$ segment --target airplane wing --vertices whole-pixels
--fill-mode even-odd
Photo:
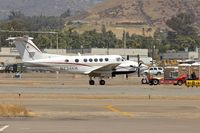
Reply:
[[[95,69],[84,73],[87,74],[94,74],[99,73],[97,74],[109,71],[111,71],[117,67],[117,66],[121,64],[119,63],[111,63],[113,64],[109,64]]]

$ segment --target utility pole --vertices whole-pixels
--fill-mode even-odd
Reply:
[[[0,52],[1,50],[1,46],[2,48],[1,41],[1,35],[0,38]]]
[[[56,34],[57,38],[56,36],[57,39],[56,40],[57,44],[56,47],[58,51],[59,45],[58,47],[59,41],[59,40],[58,36],[59,38],[58,33],[57,31]]]
[[[124,49],[126,49],[126,40],[127,42],[126,37],[126,31],[125,30],[123,31],[124,37]]]
[[[126,45],[126,40],[127,42],[126,35],[126,30],[124,30],[123,33],[123,43],[124,55],[125,57],[125,55],[126,51],[125,53]]]
[[[109,55],[109,49],[110,45],[108,41],[107,46],[107,55]]]

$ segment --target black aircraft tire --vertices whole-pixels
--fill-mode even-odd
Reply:
[[[99,83],[101,85],[105,85],[105,80],[100,80]]]
[[[95,81],[93,80],[89,80],[89,84],[92,85],[96,84],[95,83]]]

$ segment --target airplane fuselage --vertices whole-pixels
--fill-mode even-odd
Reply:
[[[27,64],[37,67],[47,67],[60,71],[65,71],[69,73],[86,74],[88,73],[86,72],[90,72],[99,68],[106,65],[115,63],[117,67],[111,72],[114,72],[114,70],[116,74],[126,74],[126,72],[129,73],[134,72],[137,70],[133,66],[137,65],[132,63],[134,62],[129,61],[125,61],[121,56],[117,55],[97,55],[79,56],[61,56],[47,55],[48,58],[41,59],[25,62]],[[111,73],[109,70],[107,73]]]

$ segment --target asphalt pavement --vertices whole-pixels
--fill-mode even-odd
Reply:
[[[3,132],[6,133],[109,133],[179,133],[199,133],[200,129],[199,123],[200,121],[200,88],[188,88],[184,86],[162,85],[155,86],[143,85],[138,84],[139,78],[137,81],[132,82],[135,77],[128,80],[122,79],[118,79],[113,81],[109,80],[107,85],[103,86],[96,85],[94,86],[90,86],[85,83],[88,79],[80,78],[68,78],[67,82],[64,81],[67,79],[56,79],[53,77],[48,78],[49,75],[45,75],[44,81],[40,78],[12,79],[9,78],[0,80],[0,104],[9,104],[22,106],[35,114],[31,117],[0,117],[0,129],[5,128]]]

